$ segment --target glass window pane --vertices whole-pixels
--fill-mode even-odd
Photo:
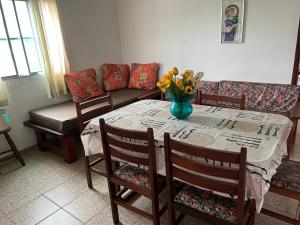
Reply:
[[[15,75],[16,75],[16,73],[12,58],[9,46],[7,39],[5,30],[1,11],[0,12],[0,55],[0,77]]]
[[[0,58],[0,77],[7,76],[16,75],[16,73],[12,58],[8,43],[8,41],[6,40],[0,40],[0,53],[1,51]]]
[[[16,38],[20,37],[19,31],[18,28],[17,22],[13,5],[13,2],[10,0],[1,0],[2,5],[6,22],[8,29],[8,31],[10,38]]]
[[[0,39],[7,39],[7,38],[4,25],[1,10],[0,12]]]
[[[31,22],[27,6],[27,2],[25,1],[15,1],[16,8],[19,20],[20,27],[21,31],[23,37],[33,37],[33,33],[32,29]]]
[[[22,44],[20,39],[16,39],[18,40],[11,40],[13,51],[14,56],[16,60],[18,71],[20,76],[21,75],[28,75],[29,73],[27,66],[25,55],[23,49]]]
[[[41,71],[41,67],[39,57],[36,46],[35,41],[34,39],[30,38],[25,38],[24,41],[27,57],[29,62],[31,74],[33,72],[39,72]]]

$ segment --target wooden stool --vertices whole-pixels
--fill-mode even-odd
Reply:
[[[1,155],[5,154],[9,152],[13,152],[13,153],[17,159],[18,159],[22,166],[25,166],[25,163],[19,152],[16,147],[13,141],[8,133],[11,129],[11,128],[4,120],[3,116],[0,115],[0,135],[4,135],[10,147],[10,150],[5,151],[0,153],[0,155]]]

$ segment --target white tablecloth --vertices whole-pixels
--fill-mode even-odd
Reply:
[[[107,123],[117,127],[128,129],[144,131],[149,127],[153,128],[155,141],[157,152],[157,167],[158,173],[165,175],[165,162],[163,148],[163,136],[165,132],[169,132],[172,138],[195,145],[216,149],[235,152],[239,152],[242,146],[247,148],[247,179],[246,197],[255,198],[257,205],[257,210],[260,211],[263,203],[263,197],[268,190],[271,177],[275,174],[277,168],[281,163],[282,158],[287,152],[287,140],[292,127],[292,122],[286,117],[281,115],[216,107],[197,105],[193,105],[194,111],[187,120],[178,120],[170,114],[169,110],[171,102],[155,100],[142,100],[111,112],[101,116]],[[99,117],[93,119],[84,130],[81,136],[86,155],[91,155],[103,152],[99,128]]]

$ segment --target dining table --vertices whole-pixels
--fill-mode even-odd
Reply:
[[[170,114],[170,107],[173,102],[149,99],[139,101],[92,119],[81,134],[81,138],[86,155],[92,155],[103,152],[99,123],[99,118],[103,118],[107,124],[120,128],[141,131],[145,131],[149,128],[153,129],[155,142],[157,169],[157,173],[165,176],[164,137],[164,133],[168,132],[173,139],[197,146],[231,152],[240,152],[241,148],[245,147],[247,151],[246,192],[246,198],[254,198],[256,202],[256,209],[259,213],[263,204],[265,194],[267,193],[270,186],[270,180],[275,173],[282,160],[287,154],[287,141],[292,128],[292,123],[289,118],[279,114],[234,109],[215,106],[197,105],[193,104],[193,112],[186,120],[179,120]]]

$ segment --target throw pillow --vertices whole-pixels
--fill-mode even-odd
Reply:
[[[98,96],[103,94],[104,93],[102,89],[97,85],[96,79],[97,75],[95,70],[94,68],[90,68],[80,71],[76,72],[72,72],[65,74],[65,81],[74,101],[78,101],[92,97]]]
[[[103,76],[104,87],[106,91],[111,91],[124,88],[128,86],[129,76],[130,70],[128,65],[122,64],[104,64],[101,66],[102,78]]]
[[[154,89],[158,78],[158,75],[159,65],[155,63],[149,64],[136,64],[136,63],[131,65],[131,71],[130,80],[128,88],[134,88],[148,90]]]

